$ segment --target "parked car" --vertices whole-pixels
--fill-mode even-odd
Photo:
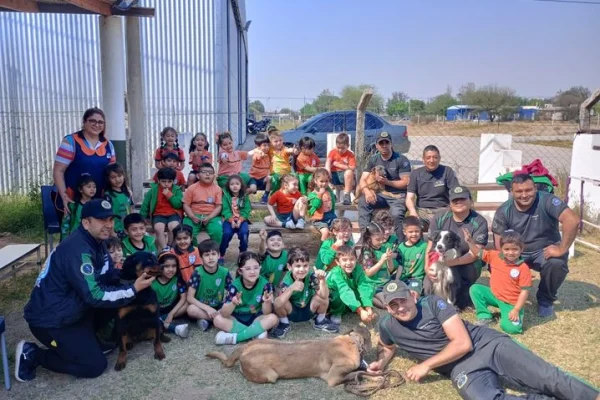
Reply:
[[[313,138],[316,144],[315,153],[321,158],[326,157],[327,147],[327,134],[332,133],[347,132],[351,137],[351,147],[354,151],[356,140],[356,111],[338,111],[322,113],[312,117],[295,129],[289,130],[283,132],[283,139],[286,145],[296,144],[300,138],[307,136]],[[365,117],[365,147],[367,151],[373,151],[375,147],[375,137],[379,132],[386,131],[391,135],[395,152],[406,153],[410,150],[410,143],[406,126],[402,125],[392,125],[374,113],[367,111]]]

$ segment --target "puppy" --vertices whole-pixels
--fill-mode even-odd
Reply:
[[[159,309],[158,300],[155,292],[150,287],[137,293],[134,301],[128,305],[119,309],[117,313],[116,325],[119,343],[119,354],[114,369],[120,371],[126,367],[127,359],[127,351],[131,349],[134,343],[143,340],[152,340],[154,347],[154,358],[160,360],[165,358],[164,350],[159,340],[161,325],[158,313]],[[121,271],[121,280],[132,283],[145,272],[148,276],[158,276],[160,272],[160,267],[157,259],[153,254],[145,252],[138,252],[126,258]]]
[[[445,262],[451,259],[456,259],[459,255],[459,247],[461,239],[458,235],[450,231],[442,231],[438,232],[433,232],[430,238],[433,243],[431,259],[433,261],[430,265],[429,268],[433,273],[437,280],[433,282],[433,294],[437,295],[447,300],[449,304],[454,304],[456,299],[456,279],[452,269],[447,266]]]
[[[346,334],[331,339],[288,342],[267,339],[255,340],[238,348],[228,357],[222,352],[209,352],[206,357],[220,359],[225,367],[232,367],[239,358],[240,364],[240,370],[247,380],[257,383],[274,383],[279,379],[318,377],[324,380],[332,387],[345,382],[346,375],[360,368],[363,354],[371,348],[371,340],[369,330],[363,327],[359,327]]]
[[[376,165],[378,166],[373,167],[366,180],[366,184],[361,184],[360,181],[356,189],[354,202],[357,203],[359,198],[363,193],[365,188],[367,188],[377,193],[381,193],[384,189],[384,185],[377,181],[377,177],[386,177],[386,171],[384,167],[380,165]]]

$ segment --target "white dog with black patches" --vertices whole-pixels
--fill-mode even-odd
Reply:
[[[459,236],[455,233],[450,231],[441,231],[437,232],[433,232],[430,238],[433,244],[431,251],[438,254],[434,257],[435,261],[429,265],[429,269],[436,279],[433,282],[433,294],[437,295],[447,300],[449,304],[454,304],[456,299],[456,279],[451,268],[447,266],[446,261],[459,258],[459,247],[461,240]]]

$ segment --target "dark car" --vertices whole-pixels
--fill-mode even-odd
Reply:
[[[327,134],[332,133],[347,132],[351,137],[352,150],[355,148],[356,138],[356,111],[348,111],[336,111],[319,114],[309,119],[295,129],[289,130],[283,132],[283,140],[288,145],[297,143],[299,139],[305,136],[312,137],[316,144],[315,153],[321,158],[326,157],[327,147]],[[365,117],[365,147],[367,151],[373,151],[375,144],[375,138],[378,133],[384,131],[389,133],[392,139],[394,150],[401,153],[407,153],[410,149],[410,142],[408,138],[407,128],[403,125],[392,125],[374,113],[367,111]]]

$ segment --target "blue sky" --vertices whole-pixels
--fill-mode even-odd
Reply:
[[[277,107],[301,108],[305,95],[310,101],[326,87],[338,93],[345,84],[373,83],[385,97],[396,91],[403,91],[413,98],[425,99],[443,93],[449,84],[455,93],[462,83],[493,84],[512,87],[523,96],[553,96],[558,90],[580,85],[595,88],[600,87],[600,5],[586,5],[540,2],[528,0],[246,0],[247,18],[252,21],[249,31],[249,94],[251,99],[258,97],[270,109]]]

